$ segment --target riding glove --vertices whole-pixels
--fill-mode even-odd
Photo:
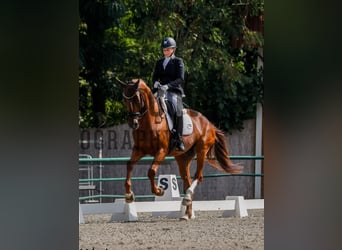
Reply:
[[[161,85],[160,88],[161,89],[164,91],[168,90],[168,88],[169,88],[167,84],[163,85]]]
[[[156,88],[156,89],[160,87],[161,85],[159,81],[156,81],[154,84],[154,88]]]

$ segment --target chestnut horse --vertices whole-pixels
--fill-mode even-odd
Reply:
[[[135,79],[128,83],[125,83],[117,79],[124,86],[123,95],[125,104],[128,111],[128,124],[133,130],[133,136],[134,144],[130,159],[127,163],[127,174],[125,184],[125,199],[128,203],[134,201],[134,195],[131,189],[131,177],[134,164],[146,155],[152,155],[154,159],[148,171],[148,176],[150,180],[152,193],[158,196],[164,195],[164,190],[156,185],[155,178],[158,168],[167,155],[174,156],[178,166],[180,175],[183,181],[184,189],[187,191],[182,203],[186,207],[183,219],[191,219],[192,215],[192,197],[195,186],[203,180],[203,168],[206,159],[210,165],[220,170],[231,174],[241,173],[243,167],[233,163],[230,159],[223,132],[218,129],[211,123],[200,113],[190,109],[186,109],[193,122],[193,134],[183,136],[183,140],[185,145],[185,151],[181,151],[173,150],[169,153],[169,143],[171,136],[165,116],[159,106],[156,98],[150,89],[142,79]],[[192,161],[197,154],[197,169],[192,183],[190,167]]]

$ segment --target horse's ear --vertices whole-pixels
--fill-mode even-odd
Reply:
[[[127,83],[126,83],[122,81],[116,77],[115,79],[123,86],[127,86]]]

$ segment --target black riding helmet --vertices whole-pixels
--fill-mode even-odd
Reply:
[[[162,42],[161,46],[163,49],[166,48],[176,48],[176,41],[171,37],[167,37],[163,39]]]

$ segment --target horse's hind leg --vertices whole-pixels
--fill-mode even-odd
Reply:
[[[195,155],[194,151],[188,151],[187,153],[176,157],[175,158],[177,162],[181,178],[182,178],[183,182],[184,191],[187,191],[192,183],[190,169],[191,162]],[[186,205],[185,218],[184,216],[181,218],[186,219],[191,219],[193,213],[192,212],[192,195],[190,195],[190,200],[183,200],[182,204]]]
[[[192,185],[190,185],[185,189],[186,191],[185,198],[184,196],[183,203],[185,205],[191,205],[194,192],[194,191],[196,187],[203,179],[203,171],[205,159],[206,155],[208,151],[207,147],[200,147],[202,148],[196,150],[197,156],[197,169],[194,177],[194,181],[192,183],[191,178],[189,182]]]
[[[209,149],[205,148],[203,148],[197,151],[197,169],[195,173],[194,179],[196,180],[197,179],[199,183],[202,182],[203,178],[203,170],[205,163],[205,158],[207,153]]]

